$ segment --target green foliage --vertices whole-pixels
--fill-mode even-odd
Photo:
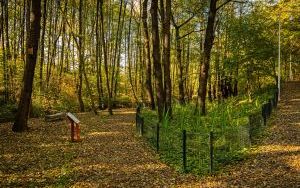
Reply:
[[[182,131],[187,130],[187,157],[188,159],[187,170],[196,174],[205,174],[209,172],[209,132],[212,131],[213,133],[214,156],[215,170],[226,164],[243,159],[247,153],[247,149],[250,145],[250,135],[249,115],[255,113],[261,114],[261,106],[273,96],[274,90],[274,86],[269,86],[253,94],[250,99],[246,96],[239,96],[234,98],[230,98],[221,102],[214,102],[209,104],[209,109],[208,113],[205,117],[194,114],[195,105],[189,104],[185,106],[175,105],[173,108],[173,119],[164,119],[160,127],[160,155],[163,161],[168,163],[178,170],[182,171]],[[146,127],[154,127],[157,117],[155,112],[145,109],[143,113],[146,129],[144,133],[154,148],[156,143],[155,136],[155,129],[149,129]]]
[[[15,114],[17,110],[17,105],[12,103],[7,103],[9,104],[5,104],[1,105],[0,112],[0,123],[2,122],[11,121],[15,118]]]

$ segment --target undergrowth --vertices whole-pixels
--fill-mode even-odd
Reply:
[[[173,115],[172,119],[165,118],[160,125],[159,152],[162,160],[169,164],[179,171],[183,171],[182,158],[182,133],[185,129],[187,133],[187,166],[186,171],[198,174],[206,174],[210,171],[209,133],[213,131],[213,149],[214,155],[213,170],[217,171],[224,165],[244,159],[251,144],[249,133],[249,114],[261,113],[261,106],[274,96],[274,88],[270,86],[253,94],[250,100],[247,96],[241,96],[229,98],[221,102],[213,102],[208,104],[208,112],[206,116],[195,115],[195,105],[189,104],[184,106],[178,105],[173,105]],[[145,109],[141,112],[145,122],[144,137],[148,139],[152,146],[156,148],[156,135],[157,113],[148,109]]]

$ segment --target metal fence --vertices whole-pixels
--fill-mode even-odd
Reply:
[[[137,110],[136,119],[136,127],[137,133],[151,143],[151,145],[155,147],[156,151],[165,156],[173,163],[182,164],[182,170],[185,172],[191,172],[199,174],[214,173],[212,172],[220,168],[225,164],[240,155],[237,155],[246,148],[250,147],[254,136],[259,132],[260,128],[267,123],[267,120],[270,116],[273,109],[277,107],[278,100],[277,102],[278,93],[276,91],[271,99],[267,103],[263,104],[260,111],[250,114],[248,123],[246,124],[234,126],[227,126],[208,132],[204,131],[200,133],[190,132],[183,130],[175,134],[174,133],[170,134],[169,126],[163,126],[158,123],[144,122],[144,118],[141,116],[139,107]]]

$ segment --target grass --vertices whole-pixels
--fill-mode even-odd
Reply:
[[[218,170],[224,165],[243,159],[247,153],[247,149],[251,144],[249,132],[250,132],[249,119],[249,114],[258,114],[258,118],[261,117],[261,106],[273,97],[274,89],[270,86],[255,93],[250,99],[244,96],[233,97],[219,103],[215,102],[208,104],[208,112],[207,116],[194,115],[195,107],[192,103],[184,106],[176,105],[173,106],[173,119],[164,119],[160,127],[160,156],[162,160],[166,162],[179,171],[182,171],[182,131],[187,130],[187,171],[196,174],[208,174],[210,165],[209,144],[209,133],[213,131],[214,161],[214,170]],[[155,111],[144,109],[142,113],[145,121],[145,136],[154,148],[156,145],[156,130],[148,127],[155,127],[157,120],[157,116]],[[254,133],[260,131],[260,126],[256,126]]]

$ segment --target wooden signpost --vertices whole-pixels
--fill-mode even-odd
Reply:
[[[72,113],[68,112],[67,114],[66,112],[66,116],[69,121],[70,121],[71,129],[71,141],[74,142],[79,142],[81,141],[80,136],[80,128],[79,124],[80,122]]]

